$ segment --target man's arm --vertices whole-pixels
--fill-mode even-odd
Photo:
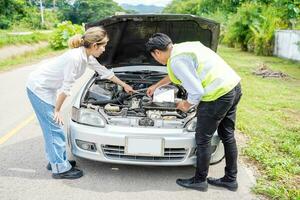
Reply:
[[[201,81],[198,76],[196,69],[197,69],[198,63],[193,60],[193,58],[188,55],[182,55],[175,57],[171,62],[171,67],[176,77],[182,82],[182,86],[185,88],[188,93],[188,99],[184,101],[179,102],[177,105],[177,109],[179,109],[185,112],[188,111],[191,106],[194,105],[198,104],[202,97],[204,93],[204,90]]]
[[[184,87],[188,94],[188,96],[187,101],[191,104],[193,105],[198,104],[204,94],[204,89],[202,85],[202,81],[200,80],[198,75],[197,73],[197,69],[198,63],[195,62],[191,56],[187,55],[182,55],[175,57],[171,62],[171,67],[176,77],[182,82],[182,86]]]
[[[169,84],[171,82],[169,77],[168,75],[155,84],[149,87],[147,91],[147,94],[149,97],[152,96],[156,88],[160,87],[160,86]]]

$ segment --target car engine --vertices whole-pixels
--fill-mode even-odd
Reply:
[[[171,85],[162,86],[165,92],[174,93],[174,101],[172,102],[165,101],[161,99],[163,101],[157,102],[153,101],[152,97],[148,97],[146,93],[148,87],[162,79],[167,74],[160,72],[156,72],[130,72],[116,73],[117,76],[131,86],[137,91],[137,93],[127,94],[122,87],[108,80],[103,80],[97,77],[96,77],[94,81],[89,87],[83,99],[82,105],[88,106],[89,105],[96,106],[109,117],[120,117],[124,118],[129,117],[140,117],[138,124],[142,126],[153,126],[155,119],[171,120],[182,119],[186,118],[188,114],[176,109],[176,102],[186,99],[187,94],[183,87],[179,86]]]

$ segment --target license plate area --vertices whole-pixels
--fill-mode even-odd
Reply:
[[[164,154],[164,139],[162,138],[155,138],[137,137],[126,137],[125,140],[125,154],[129,155],[148,156],[163,156]]]

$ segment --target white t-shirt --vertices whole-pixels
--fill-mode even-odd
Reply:
[[[100,75],[102,79],[111,79],[114,75],[113,71],[108,69],[102,65],[92,56],[87,57],[87,55],[84,47],[78,47],[80,48],[71,49],[61,55],[48,60],[42,62],[38,64],[39,66],[36,70],[31,73],[29,77],[27,82],[27,86],[31,91],[48,104],[55,105],[57,94],[64,93],[67,95],[70,95],[70,90],[74,83],[76,79],[83,75],[87,67],[88,67],[94,70]]]

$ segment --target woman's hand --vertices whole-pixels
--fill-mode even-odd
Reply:
[[[57,124],[62,125],[64,124],[63,121],[62,117],[60,113],[60,111],[61,107],[67,96],[64,92],[63,92],[59,94],[57,100],[56,99],[56,104],[54,110],[54,115],[53,119]]]
[[[129,94],[136,93],[136,92],[130,85],[126,84],[124,87],[125,92]]]
[[[62,117],[59,111],[55,111],[54,114],[54,118],[53,119],[57,124],[62,125],[64,124],[63,121]]]
[[[110,80],[115,83],[123,87],[126,93],[133,94],[131,93],[136,93],[136,92],[131,86],[120,80],[117,76],[113,76],[113,77],[108,80]]]

